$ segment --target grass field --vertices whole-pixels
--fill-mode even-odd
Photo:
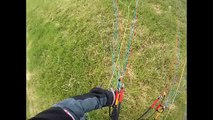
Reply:
[[[100,85],[107,89],[112,73],[112,61],[111,57],[112,53],[110,47],[113,40],[114,24],[115,18],[113,4],[112,0],[27,0],[27,93],[27,119],[50,107],[54,104],[66,98],[88,92],[92,88]],[[127,72],[124,80],[126,90],[120,115],[120,120],[136,120],[148,108],[153,101],[160,93],[167,83],[171,83],[175,74],[175,63],[177,63],[177,52],[176,41],[179,32],[180,40],[179,39],[180,48],[180,57],[177,78],[177,87],[186,59],[186,0],[139,0],[137,11],[137,17],[134,30],[134,35],[131,47],[131,51],[127,67]],[[129,39],[131,25],[133,17],[133,13],[135,6],[135,0],[118,0],[118,6],[119,40],[124,42],[121,51],[121,61],[124,57],[124,51],[127,49],[126,44]],[[170,120],[183,120],[186,107],[186,70],[185,70],[176,98],[167,117],[165,116],[169,110],[165,111],[160,118]],[[89,113],[90,120],[104,120],[109,119],[108,112],[108,107],[101,110],[93,111]]]

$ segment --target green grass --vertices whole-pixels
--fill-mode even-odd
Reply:
[[[110,45],[113,39],[114,28],[113,23],[115,19],[112,1],[106,0],[50,0],[27,0],[27,92],[27,119],[50,107],[54,104],[66,98],[88,92],[91,88],[100,85],[107,89],[112,73],[112,65]],[[174,75],[174,62],[176,58],[176,48],[177,22],[180,26],[180,64],[178,72],[178,79],[180,78],[184,62],[186,58],[186,0],[180,0],[181,5],[175,0],[139,0],[137,11],[137,20],[135,30],[135,35],[132,43],[127,70],[127,74],[125,78],[125,87],[126,91],[122,106],[120,117],[121,120],[133,120],[139,117],[159,94],[167,83],[171,82]],[[126,29],[125,36],[124,35],[125,28],[130,28],[133,16],[135,1],[118,0],[119,6],[119,36],[123,42],[123,46],[121,50],[121,59],[123,60],[124,53],[126,48],[126,43],[129,38],[129,29]],[[170,120],[182,120],[185,111],[186,101],[186,92],[182,84],[180,91],[177,95],[173,108],[166,119]],[[100,110],[89,112],[90,120],[102,120],[109,119],[108,112],[108,107]],[[167,112],[166,111],[161,118],[164,118]],[[184,77],[183,81],[187,81]]]

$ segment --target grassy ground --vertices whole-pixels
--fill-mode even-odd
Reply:
[[[41,111],[50,107],[55,103],[71,96],[86,93],[93,87],[100,85],[107,89],[112,73],[112,65],[110,45],[113,39],[113,23],[115,19],[112,1],[105,0],[37,0],[27,0],[27,111],[27,118],[31,117]],[[180,61],[177,78],[180,79],[183,66],[186,59],[186,0],[139,0],[137,11],[137,19],[135,28],[134,37],[131,48],[131,53],[129,57],[129,63],[127,67],[127,74],[125,78],[125,85],[126,91],[120,116],[121,120],[133,120],[139,117],[159,94],[167,83],[172,82],[175,71],[175,67],[174,63],[177,59],[176,44],[176,40],[178,31],[178,23],[180,30]],[[118,0],[119,16],[119,38],[124,43],[122,49],[121,59],[123,59],[123,53],[126,48],[126,42],[129,37],[130,28],[133,16],[133,12],[135,5],[135,1]],[[171,120],[182,120],[184,115],[186,104],[186,78],[183,77],[176,99],[166,119]],[[108,114],[108,107],[88,113],[91,120],[100,120],[109,119]],[[165,118],[167,111],[160,117]]]

